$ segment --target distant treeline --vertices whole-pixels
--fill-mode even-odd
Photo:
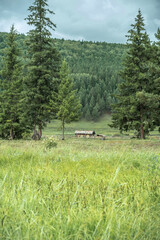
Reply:
[[[80,97],[81,102],[82,106],[82,116],[88,120],[97,120],[102,114],[111,110],[111,104],[115,102],[114,94],[116,93],[117,89],[117,85],[121,80],[118,73],[122,67],[122,62],[126,53],[126,45],[122,44],[109,43],[103,42],[93,42],[79,41],[59,39],[53,39],[55,45],[57,49],[60,53],[62,59],[66,59],[70,68],[71,75],[74,81],[75,87],[77,90]],[[21,61],[24,66],[27,61],[26,48],[25,41],[27,37],[23,34],[19,34],[17,37],[17,42],[21,51]],[[3,31],[0,35],[0,70],[2,67],[2,63],[3,51],[6,46],[5,40],[8,33],[3,33]]]

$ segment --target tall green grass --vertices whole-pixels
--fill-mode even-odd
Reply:
[[[43,239],[74,240],[88,239],[92,240],[117,239],[149,239],[160,239],[160,172],[158,168],[160,164],[160,143],[157,141],[139,141],[135,140],[129,141],[102,141],[94,139],[69,139],[66,141],[58,141],[57,147],[47,151],[42,141],[37,142],[27,141],[0,141],[0,239],[21,240],[21,239],[38,240]]]

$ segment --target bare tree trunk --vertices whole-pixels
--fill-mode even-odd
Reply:
[[[10,139],[13,140],[14,138],[13,128],[11,126],[10,133]]]
[[[40,140],[42,136],[42,128],[40,123],[39,128],[39,133],[38,131],[39,139]]]
[[[143,124],[141,124],[140,129],[140,133],[141,139],[144,139],[144,131]]]
[[[35,136],[36,134],[36,125],[34,125],[33,135]]]
[[[64,120],[62,120],[62,132],[63,136],[62,134],[62,140],[64,140]]]
[[[37,140],[37,136],[36,123],[34,126],[32,138],[33,140]]]
[[[145,138],[144,133],[143,119],[142,109],[142,105],[141,107],[140,112],[140,119],[141,123],[140,128],[140,138],[143,139]]]
[[[36,140],[37,131],[36,128],[36,123],[34,126],[34,133],[33,131],[34,140]]]

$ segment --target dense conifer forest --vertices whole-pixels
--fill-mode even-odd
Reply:
[[[122,62],[124,58],[126,51],[126,45],[122,44],[109,43],[103,42],[95,42],[79,41],[59,39],[53,39],[53,44],[57,49],[61,56],[61,60],[65,59],[68,64],[70,69],[70,73],[74,81],[74,85],[80,98],[82,106],[82,117],[88,120],[97,120],[102,114],[106,112],[110,112],[111,108],[111,104],[115,102],[114,94],[116,93],[117,89],[117,85],[121,80],[119,74],[118,74],[122,67]],[[17,42],[19,47],[21,51],[21,62],[24,67],[27,62],[27,51],[25,41],[26,43],[27,37],[23,34],[17,34]],[[0,69],[2,69],[2,59],[4,54],[4,50],[6,46],[6,38],[8,33],[0,32]],[[25,67],[24,69],[24,76],[25,74]]]

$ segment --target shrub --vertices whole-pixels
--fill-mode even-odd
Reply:
[[[49,150],[56,147],[57,145],[57,143],[53,137],[49,137],[51,138],[46,138],[44,141],[45,149],[48,150]]]

